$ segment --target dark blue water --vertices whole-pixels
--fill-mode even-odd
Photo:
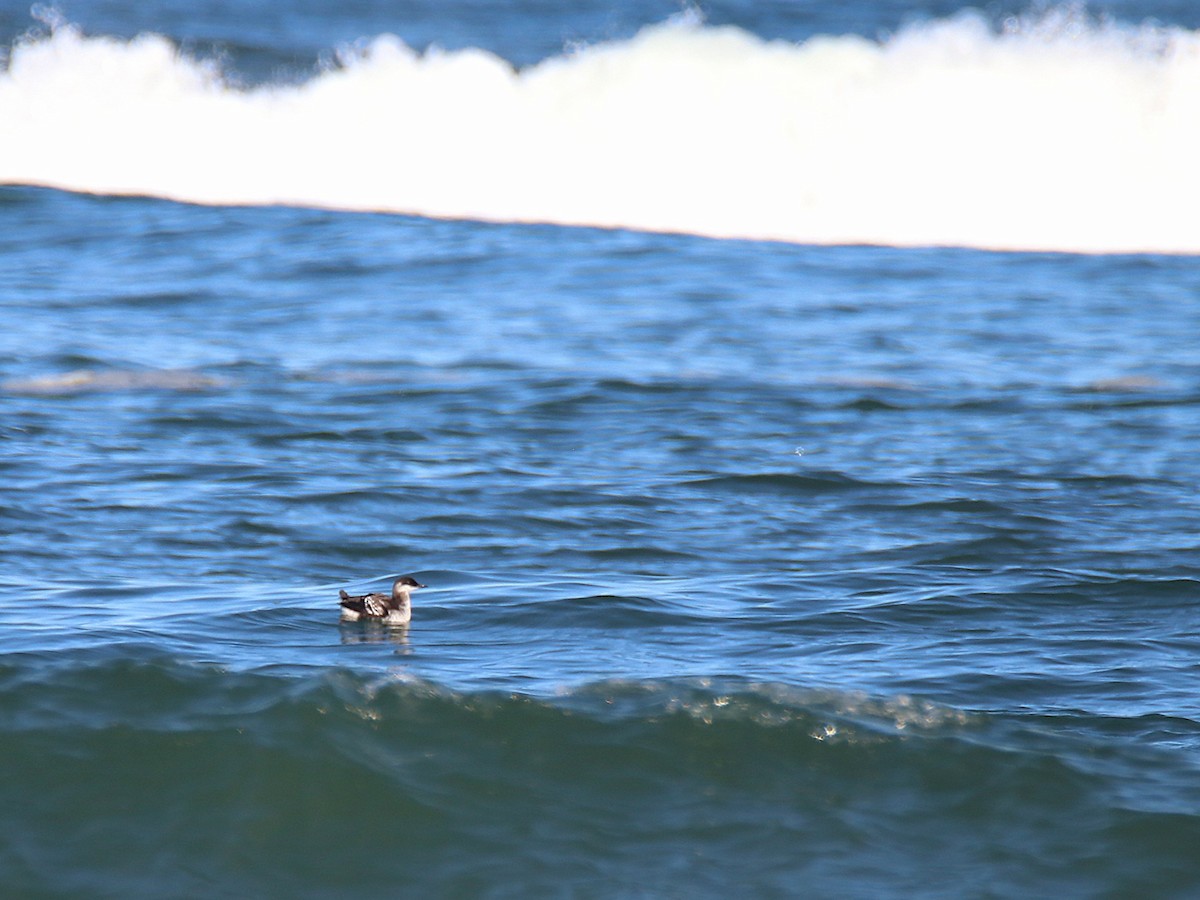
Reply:
[[[1193,896],[1200,888],[1200,726],[1197,604],[1200,599],[1200,271],[1193,256],[991,252],[954,248],[828,247],[256,206],[194,206],[12,186],[0,189],[0,874],[6,896],[809,896]],[[281,59],[384,29],[543,53],[543,44],[642,24],[627,7],[419,9],[282,7],[63,11],[90,30],[121,36],[149,29],[186,41],[242,42]],[[832,9],[726,6],[709,13],[772,36],[887,27],[916,8],[884,3]],[[337,590],[381,589],[400,572],[424,581],[409,629],[338,624]],[[1130,4],[1114,10],[1191,25],[1184,11]],[[23,29],[22,10],[5,7],[4,28]]]

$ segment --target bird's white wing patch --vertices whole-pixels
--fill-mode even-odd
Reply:
[[[367,615],[373,617],[384,617],[388,611],[386,604],[374,595],[369,595],[364,598],[364,610]]]

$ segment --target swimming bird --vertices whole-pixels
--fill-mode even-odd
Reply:
[[[344,590],[339,591],[342,621],[350,622],[363,620],[380,622],[389,625],[407,625],[411,619],[411,590],[427,587],[409,576],[402,576],[393,583],[391,595],[375,592],[359,596],[351,596]]]

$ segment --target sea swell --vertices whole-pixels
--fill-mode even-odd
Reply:
[[[300,677],[261,672],[234,673],[129,646],[62,658],[13,654],[0,667],[0,725],[6,886],[20,896],[317,895],[417,890],[513,897],[543,892],[592,896],[712,894],[741,887],[771,894],[836,884],[848,874],[891,895],[944,895],[965,878],[986,878],[1000,896],[1077,879],[1080,865],[1111,890],[1179,890],[1200,878],[1192,851],[1200,834],[1191,766],[1169,747],[1200,739],[1198,723],[1185,719],[1115,720],[1075,716],[1021,718],[953,709],[916,699],[715,678],[594,682],[542,696],[511,692],[456,692],[416,678],[335,670]]]

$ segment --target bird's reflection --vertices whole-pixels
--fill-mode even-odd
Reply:
[[[342,644],[359,644],[363,643],[376,644],[390,643],[398,647],[398,652],[405,653],[409,652],[409,626],[386,625],[373,621],[353,623],[341,623],[339,629]]]

